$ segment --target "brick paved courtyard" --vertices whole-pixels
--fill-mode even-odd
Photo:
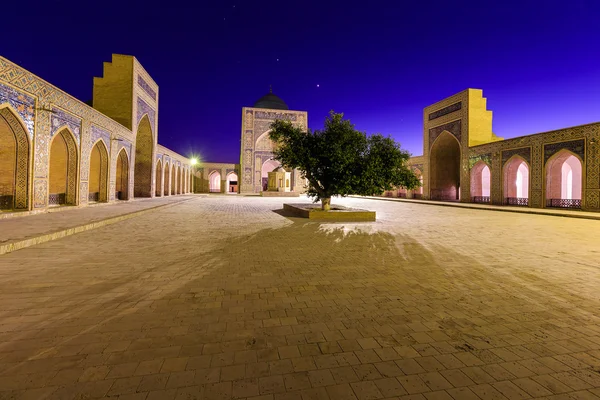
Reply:
[[[105,397],[124,399],[217,399],[244,398],[260,400],[359,399],[600,399],[600,221],[486,211],[348,198],[337,203],[378,210],[378,222],[367,224],[319,224],[289,219],[272,210],[281,209],[282,199],[223,196],[196,199],[98,229],[0,256],[0,399],[83,399]]]

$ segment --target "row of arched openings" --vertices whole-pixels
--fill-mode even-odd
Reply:
[[[562,149],[547,160],[545,167],[545,207],[554,207],[581,208],[583,177],[583,162],[577,155],[566,149]],[[445,131],[433,143],[430,153],[430,198],[437,200],[460,200],[460,146],[457,139],[451,134]],[[504,165],[502,171],[502,195],[504,204],[528,206],[530,195],[530,166],[526,160],[520,156],[514,155]],[[481,160],[471,167],[470,176],[470,188],[471,202],[490,203],[492,184],[490,167],[485,161]]]
[[[0,109],[0,209],[25,210],[29,208],[29,194],[32,145],[25,126],[16,112],[9,105],[3,105]],[[48,157],[48,205],[77,205],[77,192],[80,168],[80,148],[74,135],[67,126],[56,132],[50,139]],[[151,125],[146,114],[139,123],[136,139],[136,150],[134,170],[134,196],[139,197],[150,197],[152,184],[152,155],[154,143]],[[109,144],[100,139],[93,144],[89,154],[88,201],[95,202],[106,202],[110,198],[109,187]],[[120,148],[116,158],[115,185],[115,199],[127,200],[129,196],[129,185],[130,157],[125,148]],[[179,172],[180,189],[173,183],[173,194],[191,190],[191,178]]]
[[[191,171],[188,171],[180,166],[176,166],[172,163],[170,164],[167,160],[164,164],[164,169],[162,160],[157,161],[155,176],[155,196],[166,196],[187,193],[192,191],[193,176]]]
[[[583,173],[583,165],[581,159],[568,150],[563,149],[549,159],[546,164],[546,173],[545,180],[546,186],[545,195],[547,207],[556,207],[577,208],[581,207]],[[530,195],[530,167],[526,160],[519,156],[514,156],[505,163],[503,170],[503,204],[528,206]],[[489,166],[484,161],[478,161],[471,170],[471,197],[474,202],[490,202],[491,182],[491,172]]]
[[[208,178],[209,188],[209,192],[214,193],[218,193],[222,192],[222,181],[221,174],[218,170],[214,170],[209,174]],[[224,189],[224,192],[229,193],[238,193],[238,175],[234,172],[229,172],[226,176]]]

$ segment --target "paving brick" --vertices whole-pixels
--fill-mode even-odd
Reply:
[[[56,398],[105,395],[127,398],[260,398],[273,400],[359,398],[457,399],[486,398],[599,398],[600,325],[594,316],[600,279],[588,261],[597,259],[587,220],[435,207],[411,204],[351,199],[338,200],[345,205],[376,208],[381,217],[376,224],[317,224],[295,223],[271,211],[281,208],[281,199],[208,196],[101,228],[0,256],[0,396],[51,396]],[[573,239],[567,249],[559,238],[566,228]],[[265,251],[274,241],[286,249],[282,254]],[[203,238],[190,247],[189,237]],[[110,253],[110,262],[96,256]]]

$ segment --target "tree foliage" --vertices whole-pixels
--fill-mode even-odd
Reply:
[[[337,195],[345,196],[353,194],[358,195],[379,195],[384,191],[399,187],[414,189],[419,186],[419,179],[409,168],[407,164],[410,154],[391,138],[376,134],[370,136],[355,129],[354,125],[341,114],[332,112],[326,119],[324,130],[306,131],[294,126],[289,121],[277,120],[271,126],[270,139],[275,142],[275,157],[284,167],[300,170],[309,183],[308,195],[317,201],[321,200],[325,209],[331,197]]]

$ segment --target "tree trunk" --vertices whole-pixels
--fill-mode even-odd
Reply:
[[[329,211],[330,209],[331,202],[331,198],[329,197],[325,198],[323,198],[321,199],[322,205],[322,210],[325,211]]]

